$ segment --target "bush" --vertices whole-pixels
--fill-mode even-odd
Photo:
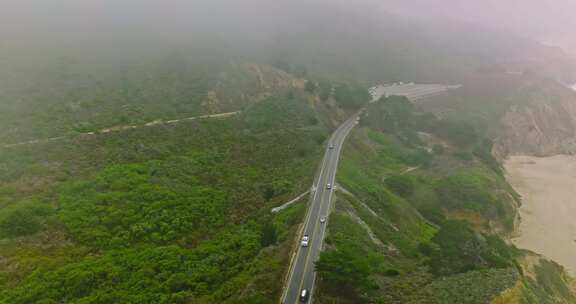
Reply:
[[[358,255],[351,249],[345,248],[337,250],[330,250],[321,253],[320,258],[316,264],[316,269],[322,280],[329,284],[332,288],[339,289],[359,291],[367,288],[371,285],[368,277],[371,272],[371,268],[366,259]]]
[[[52,300],[57,303],[174,303],[174,299],[184,299],[194,296],[205,296],[227,286],[226,282],[248,268],[245,261],[254,259],[259,249],[258,236],[243,229],[231,227],[230,232],[225,232],[216,239],[203,242],[191,250],[183,249],[177,246],[149,247],[130,249],[113,250],[98,256],[87,257],[77,262],[66,265],[55,270],[38,273],[30,277],[15,289],[3,290],[0,294],[0,302],[7,303],[21,304]],[[209,301],[214,303],[219,301]]]
[[[415,186],[413,179],[409,176],[400,174],[396,174],[389,177],[385,180],[386,185],[394,192],[400,196],[407,197],[413,194]]]
[[[271,221],[267,221],[263,226],[262,224],[261,233],[261,247],[267,247],[276,243],[277,241],[277,233],[276,228],[272,222]]]
[[[441,179],[436,183],[435,191],[445,207],[452,210],[463,209],[471,210],[479,212],[489,218],[493,218],[501,214],[502,202],[493,195],[491,191],[495,186],[495,182],[489,174],[488,176],[488,171],[477,169],[464,170]]]
[[[406,151],[408,152],[400,156],[401,160],[407,164],[415,166],[419,166],[428,167],[431,163],[433,159],[433,155],[426,150],[421,148],[417,148],[417,149]]]
[[[473,155],[475,156],[483,162],[487,167],[491,169],[495,172],[500,175],[503,175],[503,172],[501,164],[495,159],[490,150],[491,144],[489,145],[478,145],[473,151]]]
[[[439,120],[436,124],[434,128],[434,132],[439,136],[444,138],[449,141],[457,145],[462,146],[468,146],[475,143],[478,139],[478,134],[475,128],[471,125],[465,122],[459,121],[443,120]]]
[[[473,157],[471,153],[466,151],[458,151],[453,154],[455,158],[457,158],[464,161],[469,161],[473,160]]]
[[[334,91],[334,98],[339,106],[346,109],[357,109],[361,107],[369,101],[370,101],[371,97],[367,90],[363,88],[349,85],[338,85]]]
[[[16,237],[30,235],[36,233],[43,227],[42,223],[42,219],[47,216],[53,214],[54,211],[52,207],[43,203],[35,201],[24,201],[3,209],[0,213],[0,236],[9,237]]]
[[[433,250],[431,254],[430,264],[432,272],[437,275],[447,275],[466,272],[472,270],[484,268],[504,268],[513,265],[513,261],[516,251],[514,248],[507,245],[498,236],[492,235],[490,236],[477,234],[466,222],[449,220],[444,222],[436,235],[432,238],[432,242],[438,245],[438,249]]]
[[[153,162],[147,164],[119,165],[109,167],[96,177],[94,181],[80,183],[69,188],[62,193],[60,218],[77,240],[85,244],[103,248],[112,247],[123,247],[141,243],[165,244],[166,242],[178,240],[194,230],[204,229],[222,223],[220,214],[224,211],[225,195],[220,191],[198,184],[193,176],[186,176],[184,172],[177,172],[184,175],[167,183],[162,182],[162,175],[172,174],[171,169],[155,166]],[[180,163],[183,168],[192,164]],[[186,188],[180,183],[186,182]]]
[[[369,115],[367,117],[368,125],[375,129],[392,133],[398,133],[403,130],[406,133],[414,133],[413,126],[414,106],[406,97],[396,96],[389,97],[383,97],[378,102],[370,104],[368,110]],[[408,130],[413,132],[406,132]]]
[[[389,269],[384,272],[384,275],[390,277],[394,277],[400,275],[400,272],[398,270],[394,269]]]
[[[7,237],[15,237],[28,235],[33,234],[39,231],[42,227],[39,219],[32,213],[30,209],[24,208],[13,208],[15,209],[6,210],[0,217],[0,235]]]
[[[256,131],[262,131],[277,130],[285,128],[295,128],[307,126],[316,121],[317,119],[313,110],[303,99],[292,91],[289,91],[286,97],[278,96],[273,96],[248,108],[241,116],[249,129]]]
[[[440,144],[434,144],[432,148],[432,150],[435,154],[440,155],[444,154],[445,150],[445,149],[444,145]]]
[[[317,85],[314,81],[308,80],[305,85],[305,90],[310,93],[314,93],[316,91]]]

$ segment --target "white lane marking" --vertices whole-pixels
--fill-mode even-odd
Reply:
[[[344,132],[343,136],[338,145],[338,149],[336,149],[336,161],[334,169],[332,173],[332,180],[334,180],[337,171],[338,163],[342,146],[346,138],[352,129],[356,126],[355,122],[364,109],[362,109],[357,112],[348,120],[339,127],[335,131],[330,138],[328,144],[330,145],[336,139],[337,141],[339,133]],[[287,288],[285,288],[281,301],[285,303],[288,292],[292,285],[292,279],[296,264],[291,267]],[[320,186],[326,161],[334,154],[328,154],[331,149],[327,149],[324,156],[320,174],[318,178],[317,185]],[[303,284],[312,248],[310,248],[311,250],[307,251],[304,272],[303,270],[298,292],[299,292]],[[311,214],[314,206],[311,206],[308,211],[305,223],[305,229],[308,228]],[[312,303],[313,299],[312,291],[314,287],[316,274],[314,271],[311,292],[310,303]],[[321,235],[321,246],[320,250],[322,250],[324,236],[326,227],[323,227]],[[296,262],[301,255],[301,247],[298,247],[298,250],[296,258]],[[332,191],[334,189],[330,189],[328,206],[330,206]],[[322,201],[320,201],[319,214],[320,216],[322,209]],[[315,202],[317,192],[315,192],[313,203]],[[313,232],[315,232],[317,227],[317,220],[316,224]],[[299,300],[296,297],[296,302]]]
[[[352,130],[355,126],[355,123],[352,121],[349,129],[345,132],[340,144],[339,143],[336,155],[335,165],[333,173],[332,180],[334,183],[336,176],[340,155],[341,150],[344,143],[347,137]],[[321,244],[320,251],[323,251],[324,239],[327,225],[329,220],[327,220],[321,230]],[[315,270],[313,273],[312,285],[310,289],[310,304],[314,303],[313,302],[313,291],[315,286],[316,272]],[[329,195],[328,204],[328,210],[329,212],[332,201],[332,197],[333,191],[330,191]],[[353,116],[356,117],[357,115]]]
[[[313,210],[314,204],[316,200],[318,192],[320,192],[320,184],[322,180],[322,176],[325,168],[326,162],[329,156],[329,149],[326,149],[324,154],[320,173],[316,182],[316,190],[313,197],[311,205],[308,209],[306,216],[305,223],[303,230],[304,234],[309,224],[310,217]],[[284,292],[282,299],[282,303],[286,300],[287,294],[291,286],[292,278],[294,274],[294,270],[297,265],[299,258],[302,253],[300,245],[298,247],[297,252],[294,261],[296,262],[292,265],[289,277],[287,281],[288,285]],[[329,145],[332,140],[332,138],[329,139]],[[300,242],[297,243],[300,244]]]
[[[314,253],[314,246],[317,246],[318,242],[313,238],[310,239],[314,241],[310,248],[307,252],[306,258],[304,262],[304,267],[301,278],[298,291],[302,290],[306,276],[309,264],[312,255],[313,259]],[[331,144],[334,140],[338,141],[338,137],[339,133],[342,133],[343,128],[345,125],[339,127],[332,135],[330,141]],[[318,215],[320,215],[322,208],[322,204],[323,200],[322,199],[324,195],[324,190],[319,202],[318,211]],[[316,232],[318,225],[318,217],[313,221],[315,221],[314,228],[312,231],[312,234]],[[326,155],[326,159],[331,158],[335,155],[332,153]],[[294,303],[298,303],[298,299],[296,298]],[[330,160],[327,165],[331,168],[330,164]],[[329,195],[332,193],[332,189],[330,189]],[[322,240],[320,238],[320,243]],[[330,175],[330,172],[327,174]],[[312,299],[312,296],[309,297]]]

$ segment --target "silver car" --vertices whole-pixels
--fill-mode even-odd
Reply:
[[[303,247],[307,247],[309,243],[309,239],[308,235],[304,235],[302,238],[301,242],[301,246]]]

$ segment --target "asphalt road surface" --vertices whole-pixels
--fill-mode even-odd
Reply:
[[[300,294],[303,289],[307,289],[310,296],[309,302],[311,302],[316,274],[314,265],[318,258],[323,245],[331,202],[333,197],[334,185],[338,164],[341,149],[346,137],[356,124],[356,121],[362,111],[353,115],[334,132],[329,140],[320,171],[315,182],[315,190],[312,201],[305,220],[303,235],[309,235],[309,243],[307,247],[300,246],[296,254],[289,277],[287,287],[283,296],[283,303],[289,304],[300,303]],[[320,217],[327,217],[325,224],[320,222]],[[330,190],[326,185],[332,185]]]
[[[280,302],[286,304],[302,303],[300,297],[302,290],[306,289],[309,296],[307,303],[312,303],[316,276],[315,263],[318,259],[322,249],[332,201],[334,192],[334,187],[339,158],[342,147],[347,136],[354,127],[363,109],[353,115],[334,131],[328,143],[319,173],[316,178],[314,186],[313,198],[305,219],[303,232],[300,238],[306,234],[309,238],[308,246],[304,247],[300,243],[290,269],[289,277]],[[412,100],[420,99],[441,93],[460,86],[404,84],[392,86],[376,86],[370,89],[374,102],[384,95],[396,95],[405,96]],[[323,223],[319,222],[322,217],[328,219]],[[326,186],[331,184],[331,190]]]
[[[460,87],[459,85],[426,84],[412,84],[408,84],[386,85],[381,85],[370,88],[370,91],[375,100],[377,100],[382,96],[391,96],[395,95],[400,96],[404,96],[413,101],[440,94],[452,89],[456,89]]]

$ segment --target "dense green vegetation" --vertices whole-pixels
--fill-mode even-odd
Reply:
[[[352,219],[345,214],[339,212],[332,215],[330,227],[331,231],[330,237],[326,241],[328,244],[337,248],[329,250],[322,253],[321,258],[316,265],[316,270],[322,278],[322,284],[336,294],[338,298],[347,298],[355,301],[359,301],[361,294],[371,289],[374,284],[369,275],[382,271],[382,266],[384,261],[383,257],[378,255],[377,250],[371,242],[364,230]]]
[[[369,93],[365,88],[358,86],[354,86],[346,84],[341,84],[336,86],[334,90],[333,96],[337,104],[341,107],[345,109],[358,109],[371,99]]]
[[[506,217],[505,204],[498,195],[490,190],[501,188],[499,184],[499,178],[490,174],[490,172],[481,168],[469,168],[462,169],[448,176],[441,178],[436,185],[436,192],[444,207],[448,209],[467,209],[479,212],[487,218],[495,218],[500,217],[503,219]]]
[[[248,231],[237,231],[233,233],[228,233],[213,241],[203,243],[192,250],[186,250],[177,246],[131,249],[120,251],[111,251],[99,257],[87,257],[80,262],[71,264],[53,271],[36,273],[27,279],[21,287],[10,291],[4,299],[9,303],[27,303],[43,301],[47,303],[55,303],[63,301],[71,303],[186,303],[192,299],[217,292],[216,299],[222,300],[227,297],[232,290],[224,283],[244,270],[244,268],[237,266],[253,259],[259,250],[258,236]]]
[[[377,102],[370,105],[368,112],[372,115],[368,115],[365,120],[366,125],[373,129],[380,130],[395,135],[406,144],[413,145],[422,144],[415,133],[419,131],[424,132],[429,132],[454,144],[463,147],[468,147],[479,140],[479,136],[477,131],[474,126],[464,121],[451,119],[438,119],[434,116],[427,113],[421,113],[417,111],[414,106],[407,98],[399,96],[392,96],[388,97],[383,97]]]
[[[563,299],[569,299],[572,292],[561,289],[567,285],[559,269],[553,269],[539,279],[549,282],[541,286],[524,277],[518,261],[526,254],[502,239],[512,228],[517,196],[504,179],[499,164],[488,152],[491,148],[491,140],[480,140],[482,133],[469,124],[435,118],[419,112],[402,97],[389,97],[371,105],[361,123],[362,128],[355,130],[346,146],[338,174],[338,183],[355,195],[336,202],[339,210],[330,221],[329,249],[323,253],[317,265],[321,281],[320,299],[322,303],[330,303],[337,298],[344,303],[489,303],[504,291],[515,286],[534,297],[546,299],[557,293]],[[365,261],[370,261],[371,267],[366,267]],[[359,274],[365,276],[365,280],[358,279]],[[546,284],[556,287],[543,288]]]
[[[72,186],[64,191],[59,199],[60,210],[59,217],[74,238],[84,244],[100,248],[114,248],[129,247],[139,244],[165,244],[179,240],[186,236],[192,239],[204,231],[210,231],[223,224],[221,216],[227,208],[225,193],[204,185],[196,180],[198,175],[193,168],[197,164],[180,161],[170,161],[160,164],[118,165],[109,167],[93,180]]]
[[[0,219],[0,236],[9,238],[23,236],[33,234],[39,231],[42,227],[42,218],[54,212],[54,210],[47,205],[36,202],[22,202],[20,204],[6,208],[2,211]]]
[[[479,304],[489,303],[493,300],[494,296],[514,286],[519,277],[518,272],[511,267],[506,269],[495,269],[476,271],[472,271],[446,278],[445,280],[436,280],[417,292],[416,299],[406,302],[413,304],[419,303],[434,304],[458,304],[462,303]]]
[[[140,125],[160,119],[167,120],[240,110],[260,99],[271,90],[277,93],[290,87],[290,76],[280,73],[270,67],[245,64],[223,64],[220,57],[174,55],[133,60],[118,65],[104,64],[97,68],[71,60],[55,61],[37,68],[28,74],[26,81],[0,93],[0,143],[11,143],[95,131],[115,126]],[[262,79],[270,83],[259,83]]]
[[[365,86],[375,80],[477,81],[460,77],[496,58],[515,58],[520,45],[517,39],[473,39],[449,31],[441,42],[418,24],[419,31],[393,16],[366,18],[362,24],[350,23],[361,35],[351,35],[339,25],[315,27],[328,21],[314,18],[291,24],[291,31],[303,27],[298,35],[279,36],[263,54],[230,58],[192,58],[177,52],[169,56],[129,60],[121,63],[84,64],[67,57],[34,67],[23,77],[13,76],[13,70],[1,69],[0,79],[7,80],[0,94],[0,303],[274,303],[278,299],[295,234],[305,212],[305,200],[273,215],[269,210],[306,190],[310,185],[330,129],[349,113],[365,105],[369,98]],[[331,216],[326,248],[316,266],[319,276],[319,301],[343,303],[485,303],[520,281],[527,303],[547,303],[556,298],[574,299],[557,264],[539,263],[533,277],[519,279],[523,274],[515,260],[523,254],[502,240],[513,226],[513,192],[502,177],[501,167],[491,154],[494,123],[512,102],[502,97],[519,85],[507,78],[487,85],[483,92],[460,90],[446,98],[451,107],[442,118],[422,112],[405,98],[394,96],[369,105],[360,127],[349,139],[337,181],[354,195],[340,194],[336,212]],[[147,122],[164,121],[239,110],[236,116],[216,120],[202,119],[143,127]],[[66,137],[55,141],[5,148],[5,144],[59,136]],[[384,24],[390,39],[383,39],[380,32],[368,29],[375,19]],[[241,63],[248,57],[273,62],[273,66]],[[337,20],[354,21],[336,11],[321,14]],[[103,129],[131,125],[141,127],[103,134]]]
[[[278,298],[295,226],[304,214],[304,204],[296,205],[274,216],[269,213],[272,207],[304,191],[311,183],[327,132],[308,101],[309,94],[296,89],[267,97],[248,107],[239,116],[222,119],[193,121],[134,129],[85,137],[73,137],[64,141],[1,149],[0,153],[3,169],[1,179],[0,235],[4,238],[0,254],[8,259],[10,270],[0,276],[0,303],[267,303]]]
[[[439,231],[431,240],[431,245],[422,251],[430,256],[430,264],[431,272],[437,275],[447,275],[460,273],[485,268],[503,268],[513,266],[512,260],[517,256],[517,250],[508,246],[502,239],[495,235],[485,235],[477,234],[466,222],[460,221],[445,221],[442,225]]]
[[[576,297],[570,287],[572,283],[570,278],[565,275],[561,266],[551,261],[543,260],[537,266],[535,264],[534,275],[527,278],[523,282],[525,287],[522,291],[522,297],[524,302],[529,304],[544,303],[554,303],[561,299],[571,302],[576,301]]]

